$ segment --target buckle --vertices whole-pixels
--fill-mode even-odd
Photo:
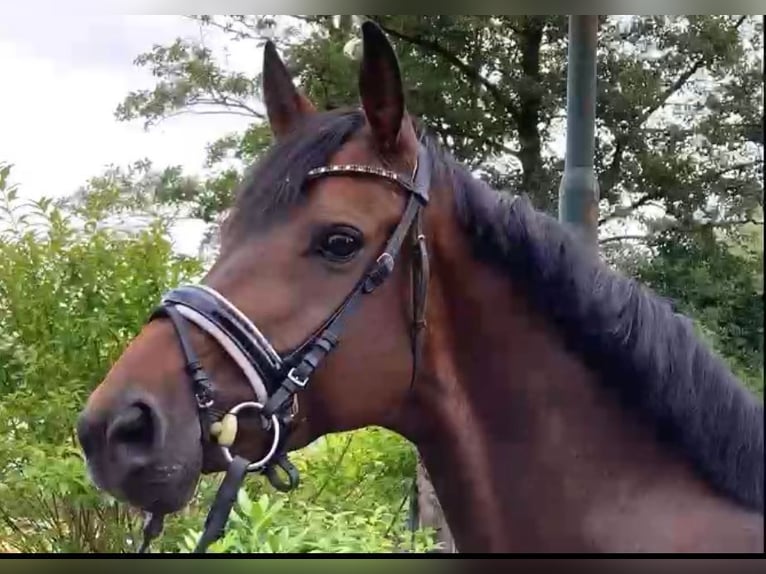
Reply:
[[[292,367],[288,372],[286,378],[292,382],[293,384],[302,389],[307,385],[309,378],[308,376],[304,377],[299,377],[296,373],[296,367]]]
[[[195,395],[197,406],[199,410],[206,410],[210,408],[214,404],[214,400],[211,398],[204,397],[199,394]]]
[[[208,384],[204,384],[197,387],[194,394],[197,404],[199,410],[207,410],[214,404],[214,400],[212,390]]]
[[[389,252],[384,252],[378,257],[374,266],[365,279],[363,287],[364,292],[368,294],[371,293],[381,285],[388,277],[394,269],[395,262],[393,257]]]

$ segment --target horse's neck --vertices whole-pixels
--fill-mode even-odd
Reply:
[[[424,426],[412,431],[461,551],[535,551],[662,550],[736,548],[738,543],[762,545],[762,519],[758,516],[751,532],[738,521],[743,513],[712,494],[706,484],[692,474],[687,462],[656,441],[649,426],[642,423],[636,413],[625,411],[575,356],[567,352],[546,320],[529,308],[503,272],[473,260],[455,233],[449,247],[434,252],[434,273],[428,319],[429,326],[424,369],[416,387]],[[708,529],[719,528],[724,522],[733,534],[716,534],[717,542],[704,545]]]

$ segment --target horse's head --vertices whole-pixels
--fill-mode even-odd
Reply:
[[[190,499],[200,473],[224,470],[228,464],[220,445],[229,445],[237,435],[231,450],[267,469],[286,451],[299,448],[325,433],[376,425],[396,428],[407,404],[415,365],[413,341],[417,339],[428,271],[420,217],[428,199],[429,167],[405,108],[399,69],[393,49],[377,26],[365,24],[359,82],[362,111],[319,113],[294,84],[271,43],[265,47],[263,95],[275,141],[247,180],[223,228],[220,255],[200,285],[171,290],[90,398],[79,420],[78,432],[94,482],[116,496],[146,510],[165,513],[179,509]],[[222,416],[238,404],[250,402],[232,418]]]

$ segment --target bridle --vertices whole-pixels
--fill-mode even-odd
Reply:
[[[294,489],[299,483],[298,472],[288,459],[284,448],[298,409],[298,395],[308,384],[312,375],[329,353],[338,345],[345,320],[356,310],[364,295],[372,294],[391,274],[404,241],[410,234],[415,252],[412,269],[412,344],[413,364],[410,388],[416,378],[425,317],[429,272],[429,262],[422,221],[422,210],[428,205],[431,174],[431,162],[425,147],[420,142],[415,167],[409,179],[390,169],[361,165],[331,165],[312,169],[305,176],[304,183],[331,176],[373,177],[390,181],[408,193],[407,203],[401,218],[381,253],[334,312],[298,347],[282,355],[276,352],[268,340],[249,319],[221,294],[206,285],[184,285],[167,292],[148,319],[168,318],[174,326],[197,404],[203,442],[216,441],[230,465],[205,521],[205,528],[193,552],[204,552],[210,544],[221,537],[239,489],[248,472],[264,473],[274,488],[284,492]],[[216,409],[215,387],[200,362],[190,341],[186,322],[190,322],[214,338],[245,375],[256,397],[255,401],[240,403],[225,413]],[[240,456],[232,456],[229,449],[236,438],[238,414],[246,409],[259,413],[263,429],[271,433],[272,441],[267,453],[260,460],[250,461]],[[149,514],[144,525],[143,541],[138,552],[146,552],[150,543],[162,531],[164,514]],[[287,481],[280,479],[277,468],[285,472]]]

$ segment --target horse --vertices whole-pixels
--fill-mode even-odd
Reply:
[[[417,446],[460,552],[763,552],[763,403],[741,384],[723,360],[696,334],[693,322],[651,289],[609,267],[570,227],[533,207],[527,195],[495,191],[464,168],[406,108],[402,78],[394,48],[379,27],[363,23],[359,74],[360,106],[320,111],[294,82],[272,43],[264,45],[262,93],[274,141],[248,172],[221,229],[220,253],[199,285],[181,285],[165,294],[144,325],[87,400],[77,422],[77,433],[93,483],[118,499],[160,517],[186,507],[202,474],[227,472],[215,521],[219,536],[235,491],[247,472],[264,474],[277,489],[290,490],[299,479],[287,456],[323,435],[375,425],[398,433]]]

